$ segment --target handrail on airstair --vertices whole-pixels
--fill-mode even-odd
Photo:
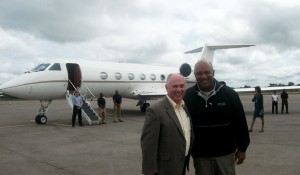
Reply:
[[[71,80],[68,79],[68,80],[72,86],[75,90],[78,90],[74,85]]]
[[[91,91],[83,80],[81,78],[81,81],[88,91],[93,97],[92,99],[96,98],[96,97]]]

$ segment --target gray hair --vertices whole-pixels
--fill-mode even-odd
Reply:
[[[167,78],[166,82],[166,86],[169,85],[170,81],[170,78],[175,75],[178,75],[184,78],[184,76],[179,73],[172,73],[168,75]],[[184,81],[185,83],[186,85],[186,81]]]

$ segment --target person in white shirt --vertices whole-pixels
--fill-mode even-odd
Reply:
[[[277,96],[276,91],[274,91],[271,97],[272,97],[272,114],[274,114],[274,108],[277,115],[278,113],[278,94]]]

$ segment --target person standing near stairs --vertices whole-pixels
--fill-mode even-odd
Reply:
[[[99,117],[101,117],[101,121],[100,125],[101,123],[103,124],[107,124],[105,121],[106,114],[106,110],[105,108],[106,102],[105,98],[104,98],[102,93],[100,93],[100,95],[97,101],[98,101],[99,111]]]
[[[123,122],[123,120],[121,118],[121,109],[122,97],[118,92],[118,90],[116,90],[114,95],[113,95],[114,111],[114,123],[119,122]]]
[[[72,127],[75,127],[76,116],[78,113],[78,120],[79,126],[83,126],[82,121],[82,113],[81,108],[83,104],[83,101],[81,96],[78,90],[75,90],[75,91],[72,97],[73,108],[72,121]]]

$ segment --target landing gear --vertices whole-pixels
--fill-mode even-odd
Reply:
[[[143,112],[147,111],[146,110],[150,105],[150,104],[146,102],[147,98],[143,98],[141,95],[140,98],[136,106],[140,106],[140,110]]]
[[[47,122],[47,117],[45,115],[48,110],[48,106],[51,104],[52,100],[40,100],[41,106],[39,110],[39,114],[35,117],[35,122],[38,124],[46,124]]]
[[[44,115],[37,115],[35,119],[36,123],[39,124],[46,124],[47,122],[47,117]]]
[[[142,103],[144,104],[140,105],[140,110],[143,112],[147,111],[145,110],[151,105],[148,103]]]

